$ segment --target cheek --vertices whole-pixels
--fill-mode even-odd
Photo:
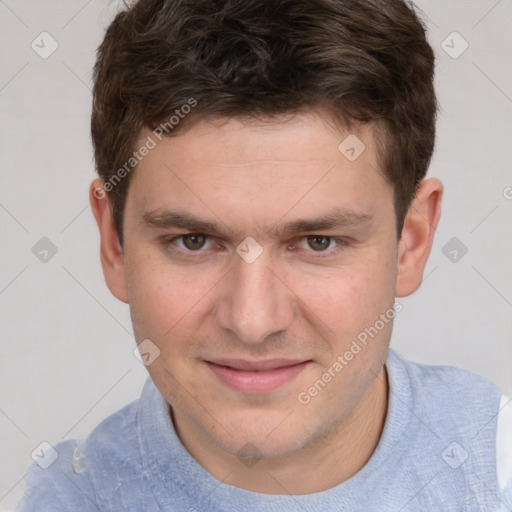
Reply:
[[[146,253],[132,256],[126,268],[130,309],[133,325],[137,340],[152,337],[163,342],[171,336],[175,337],[176,332],[185,326],[201,307],[201,300],[208,292],[208,283],[203,280],[193,280],[186,273],[173,271],[172,267],[149,257]]]
[[[395,267],[392,247],[380,247],[366,255],[364,259],[336,269],[327,275],[306,277],[298,272],[292,278],[295,282],[293,287],[304,306],[301,312],[321,333],[326,340],[339,339],[347,340],[366,327],[374,324],[381,313],[385,313],[394,304],[395,292]]]
[[[179,405],[183,398],[178,391],[183,383],[187,381],[187,389],[191,394],[196,392],[196,385],[192,376],[194,368],[183,364],[183,359],[192,360],[194,346],[190,338],[197,328],[197,318],[204,313],[204,298],[210,286],[205,281],[199,282],[173,270],[169,265],[162,264],[142,255],[138,257],[132,257],[130,264],[126,267],[127,279],[129,283],[129,295],[130,313],[137,344],[146,339],[151,340],[159,349],[159,356],[146,368],[154,381],[172,405]]]

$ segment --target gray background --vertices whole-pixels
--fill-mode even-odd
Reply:
[[[0,225],[2,240],[0,255],[0,509],[12,509],[24,491],[23,475],[32,461],[30,454],[43,440],[54,444],[66,438],[85,437],[101,420],[139,396],[147,372],[132,354],[135,345],[127,306],[113,298],[104,283],[99,260],[99,237],[88,203],[88,184],[95,177],[89,133],[91,73],[96,48],[116,6],[105,0],[0,0],[0,72],[1,152]],[[410,298],[402,299],[403,311],[397,316],[392,346],[410,359],[426,363],[455,365],[486,376],[512,396],[512,321],[512,182],[511,167],[512,71],[511,0],[423,0],[416,3],[424,12],[432,44],[438,57],[436,83],[441,107],[437,148],[429,175],[439,177],[446,187],[442,217],[422,288]],[[41,262],[32,249],[44,236],[51,240],[58,251]],[[40,53],[51,50],[51,41],[42,32],[46,30],[59,45],[55,52],[44,60],[31,46],[32,42]]]

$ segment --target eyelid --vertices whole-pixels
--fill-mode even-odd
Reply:
[[[344,238],[330,235],[324,235],[314,233],[316,234],[310,234],[299,237],[300,242],[299,243],[303,241],[307,243],[307,238],[313,237],[328,238],[330,243],[334,241],[337,245],[335,247],[321,251],[316,251],[310,248],[298,248],[312,254],[317,255],[314,257],[331,256],[335,254],[345,246],[348,244],[348,240]],[[299,244],[295,244],[295,248],[296,246]]]
[[[165,241],[168,245],[175,244],[179,249],[181,251],[185,253],[201,253],[212,247],[208,247],[208,244],[213,244],[214,242],[213,237],[203,233],[197,232],[190,232],[188,233],[183,233],[179,235],[168,237]],[[203,236],[205,237],[205,247],[201,247],[200,249],[194,250],[189,249],[184,246],[182,247],[178,245],[178,241],[183,243],[183,238],[190,235]]]

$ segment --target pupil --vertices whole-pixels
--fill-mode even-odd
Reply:
[[[190,249],[199,249],[204,245],[205,239],[204,235],[198,234],[194,234],[192,235],[188,235],[184,238],[184,242],[187,248]]]
[[[330,240],[329,237],[315,236],[312,236],[308,237],[308,243],[313,250],[318,251],[325,250],[329,245]]]

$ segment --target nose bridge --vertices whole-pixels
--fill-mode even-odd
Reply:
[[[255,344],[264,342],[269,335],[287,329],[293,318],[293,303],[285,287],[276,276],[272,268],[272,262],[270,257],[264,253],[254,261],[248,262],[241,257],[235,256],[234,267],[226,284],[223,296],[217,308],[217,318],[222,328],[232,330],[242,342]]]

